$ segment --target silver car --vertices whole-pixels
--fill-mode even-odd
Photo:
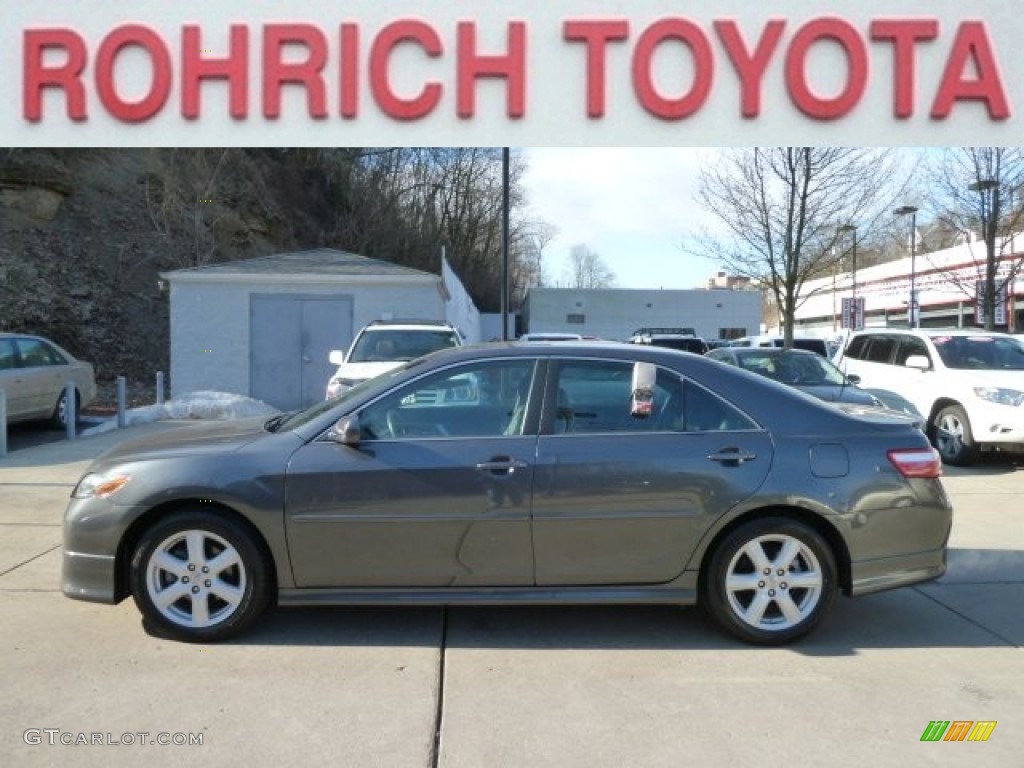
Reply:
[[[595,342],[554,344],[498,343],[447,350],[417,359],[310,409],[269,419],[193,426],[121,445],[95,462],[76,486],[64,520],[63,591],[70,597],[110,604],[132,595],[152,630],[191,642],[223,639],[249,626],[271,605],[598,603],[700,603],[727,630],[749,642],[772,645],[793,641],[817,626],[838,593],[859,595],[934,579],[944,573],[952,510],[940,480],[941,462],[923,434],[907,420],[883,410],[821,403],[774,381],[700,357],[648,346]]]
[[[0,333],[0,387],[6,394],[8,421],[13,422],[50,418],[58,427],[65,425],[67,416],[66,384],[73,381],[78,410],[90,403],[96,396],[94,371],[91,364],[76,359],[68,352],[48,339],[32,335],[8,333]]]

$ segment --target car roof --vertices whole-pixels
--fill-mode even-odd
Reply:
[[[722,351],[723,353],[734,354],[741,356],[789,356],[793,355],[806,356],[821,357],[821,355],[811,350],[795,348],[769,347],[720,347],[710,352],[717,352]]]
[[[386,330],[438,330],[455,331],[456,329],[449,324],[443,322],[419,321],[375,321],[364,327],[363,331]]]
[[[1015,335],[996,330],[990,331],[980,328],[871,328],[858,330],[852,334],[858,336],[867,335],[890,334],[913,334],[931,337],[940,336],[958,336],[993,335],[1013,337]]]

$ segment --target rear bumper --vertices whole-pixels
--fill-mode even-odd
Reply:
[[[947,570],[947,553],[946,546],[932,551],[896,557],[851,563],[851,596],[858,596],[925,582],[940,578]]]

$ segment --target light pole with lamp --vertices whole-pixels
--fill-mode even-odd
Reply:
[[[845,224],[838,227],[839,232],[845,233],[848,232],[852,233],[851,294],[851,324],[853,330],[859,330],[860,326],[859,323],[857,299],[857,227],[853,224]]]
[[[998,191],[1001,183],[994,179],[982,179],[967,186],[970,191],[978,192],[981,197],[981,214],[982,236],[985,243],[986,255],[985,281],[980,296],[975,300],[980,302],[986,330],[993,330],[995,325],[995,313],[997,301],[995,285],[996,271],[995,246],[995,237],[999,214],[998,205]],[[986,213],[987,191],[992,191],[992,197]]]
[[[893,210],[894,215],[900,216],[911,215],[911,264],[910,287],[910,300],[908,306],[910,328],[919,328],[919,307],[917,299],[916,282],[916,215],[918,208],[914,206],[905,205]]]

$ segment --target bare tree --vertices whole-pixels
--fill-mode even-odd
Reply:
[[[717,236],[706,233],[685,250],[715,259],[734,274],[756,280],[770,292],[781,315],[786,346],[791,346],[795,311],[810,295],[802,291],[806,281],[833,273],[845,255],[842,225],[856,224],[860,239],[866,239],[875,227],[890,223],[887,215],[895,195],[900,194],[898,160],[889,150],[827,147],[782,147],[728,150],[717,164],[703,170],[697,199],[721,224],[726,234]]]
[[[616,277],[614,273],[607,265],[598,253],[583,244],[579,244],[572,247],[569,258],[568,273],[569,287],[580,289],[595,289],[613,287]]]
[[[1024,269],[1024,259],[1014,252],[1015,234],[1024,222],[1024,150],[1017,147],[963,147],[947,149],[931,166],[928,203],[941,223],[967,234],[973,254],[977,237],[982,244],[974,258],[974,271],[969,276],[951,269],[945,274],[971,301],[979,300],[986,330],[994,330],[997,306],[1005,299],[1006,288]]]

